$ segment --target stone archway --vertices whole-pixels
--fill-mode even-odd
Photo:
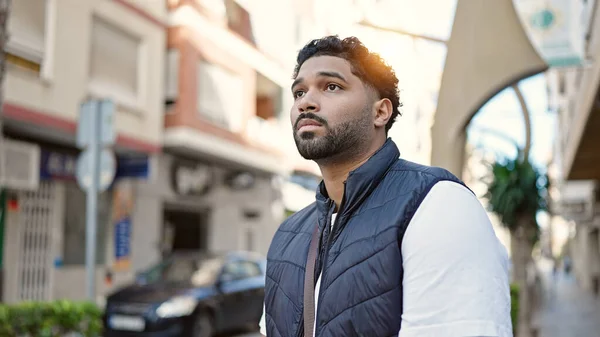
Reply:
[[[476,112],[488,101],[505,88],[523,79],[545,71],[548,67],[531,44],[521,23],[511,0],[482,1],[478,0],[458,0],[451,36],[447,44],[447,56],[438,99],[438,103],[432,130],[432,165],[444,167],[459,177],[462,176],[466,138],[466,127]]]

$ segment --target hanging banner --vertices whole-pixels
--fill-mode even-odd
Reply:
[[[114,265],[113,267],[115,271],[128,271],[131,267],[131,245],[132,223],[132,218],[134,203],[132,180],[126,179],[116,181],[113,187],[113,211],[112,222],[114,226]]]
[[[585,36],[589,27],[592,8],[589,4],[595,1],[586,1],[564,0],[513,0],[514,7],[530,40],[542,58],[552,67],[582,66],[585,62],[585,49],[586,41]]]

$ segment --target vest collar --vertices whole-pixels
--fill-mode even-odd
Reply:
[[[382,147],[376,152],[362,165],[356,169],[350,172],[345,184],[345,199],[343,207],[342,214],[352,213],[364,201],[377,186],[392,165],[398,160],[400,153],[395,143],[389,137]],[[325,186],[324,181],[321,181],[317,190],[316,197],[317,207],[321,215],[328,214],[331,206],[331,201],[328,196]]]

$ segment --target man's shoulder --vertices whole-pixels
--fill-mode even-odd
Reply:
[[[457,182],[462,184],[462,181],[448,170],[441,167],[431,166],[420,164],[410,161],[399,158],[393,166],[392,165],[391,171],[418,176],[434,181],[445,180],[449,180]]]
[[[388,184],[396,186],[400,194],[410,190],[417,192],[412,194],[416,201],[415,208],[419,206],[423,199],[434,190],[440,192],[439,188],[434,189],[435,186],[445,186],[450,185],[455,187],[472,193],[469,187],[460,179],[444,168],[424,165],[401,159],[399,159],[391,168],[390,180]],[[447,189],[442,187],[442,193]]]

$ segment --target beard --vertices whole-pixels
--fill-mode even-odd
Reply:
[[[322,136],[318,136],[313,132],[304,132],[300,135],[294,126],[294,138],[298,151],[303,158],[315,161],[339,158],[343,157],[346,159],[360,152],[363,148],[367,138],[369,127],[372,123],[370,113],[370,107],[365,107],[361,113],[359,118],[343,122],[335,126],[330,128],[326,121],[312,113],[308,113],[301,115],[296,123],[303,118],[309,118],[317,121],[325,127],[326,134]]]

